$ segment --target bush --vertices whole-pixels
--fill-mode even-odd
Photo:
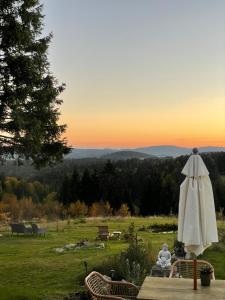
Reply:
[[[109,203],[110,202],[95,202],[89,207],[89,211],[88,213],[90,217],[95,217],[99,216],[104,217],[113,215],[112,214],[112,209]]]
[[[132,222],[129,226],[126,232],[124,233],[123,238],[127,241],[133,241],[137,239],[137,234],[135,228],[134,222]]]
[[[104,203],[104,216],[112,216],[112,211],[113,211],[112,207],[111,207],[109,202],[107,201],[108,202]]]
[[[177,240],[175,240],[174,243],[174,253],[176,257],[185,257],[186,253],[185,251],[184,244],[181,242]]]
[[[216,212],[217,220],[224,220],[224,207],[220,207],[218,212],[217,213]]]
[[[79,200],[75,202],[70,204],[69,208],[68,209],[68,214],[72,217],[81,217],[86,215],[88,211],[88,207],[86,206],[84,202],[82,202]]]
[[[125,204],[122,204],[120,208],[117,212],[116,214],[122,217],[125,217],[130,216],[130,211],[128,206],[125,202]]]
[[[177,224],[173,223],[167,223],[161,224],[155,223],[153,224],[148,226],[147,228],[152,231],[155,232],[177,231],[178,229],[178,228]]]
[[[40,205],[40,208],[42,212],[41,214],[44,218],[45,215],[48,219],[54,220],[58,219],[62,214],[63,210],[63,205],[57,201],[51,199],[47,199],[44,203]]]
[[[38,215],[37,211],[36,206],[33,202],[31,197],[24,197],[26,198],[22,198],[19,202],[19,206],[21,218],[25,220],[30,220],[35,217],[38,217]]]
[[[56,199],[56,193],[50,193],[44,198],[42,203],[37,203],[30,197],[23,197],[19,199],[13,194],[9,193],[3,193],[2,199],[0,202],[0,213],[3,217],[0,219],[6,219],[6,216],[8,221],[14,221],[31,220],[34,218],[39,218],[46,217],[49,219],[55,219],[62,216],[64,210],[63,205],[59,203]]]
[[[154,263],[155,257],[154,259],[154,254],[150,243],[145,243],[142,241],[137,239],[136,237],[134,224],[132,223],[127,231],[134,237],[130,242],[129,247],[119,255],[110,257],[107,259],[102,261],[100,265],[97,266],[93,269],[103,274],[111,277],[113,272],[113,280],[120,280],[124,279],[138,285],[142,284],[145,277],[149,274],[151,267]],[[111,271],[114,270],[114,272]]]
[[[219,242],[217,243],[213,243],[211,247],[209,248],[212,249],[214,251],[223,252],[224,254],[225,248],[225,230],[221,228],[219,228],[218,233],[219,238]]]
[[[139,230],[137,231],[147,231],[147,229],[145,225],[143,225],[137,229]],[[148,228],[148,230],[149,230],[149,229]]]
[[[20,218],[20,213],[21,215],[19,203],[16,196],[14,194],[8,193],[4,193],[2,198],[1,205],[1,212],[7,214],[8,214],[11,220],[16,221]]]
[[[151,266],[153,262],[152,258],[153,256],[150,252],[152,248],[150,244],[146,244],[142,242],[131,242],[127,250],[123,252],[118,256],[114,256],[110,257],[102,262],[100,263],[102,264],[97,266],[93,269],[103,274],[108,276],[112,276],[112,270],[114,270],[113,277],[114,280],[120,280],[124,279],[138,285],[142,284],[145,277],[149,274]]]
[[[223,243],[225,246],[225,230],[223,229],[224,230],[220,229],[218,232],[219,238],[219,242]]]

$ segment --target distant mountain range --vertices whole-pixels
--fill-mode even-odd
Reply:
[[[152,157],[177,157],[182,155],[186,155],[191,154],[192,148],[179,147],[170,145],[164,145],[160,146],[155,146],[135,148],[125,149],[114,149],[110,148],[96,149],[85,149],[73,148],[70,154],[68,154],[65,158],[73,159],[90,158],[99,158],[117,160],[135,158],[142,159]],[[206,147],[200,147],[199,150],[200,153],[209,152],[225,152],[225,147],[219,147],[210,146]]]
[[[118,151],[101,156],[101,158],[105,159],[116,160],[123,160],[135,158],[142,159],[153,157],[155,157],[155,156],[140,152],[129,150],[120,150],[122,151]]]

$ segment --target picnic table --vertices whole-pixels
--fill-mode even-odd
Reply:
[[[207,287],[202,287],[198,279],[198,289],[193,291],[193,279],[175,278],[160,278],[147,276],[145,279],[138,294],[137,299],[140,300],[225,300],[225,280],[211,280],[211,286]]]

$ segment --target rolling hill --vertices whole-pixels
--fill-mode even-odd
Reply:
[[[135,151],[121,150],[122,151],[118,151],[108,154],[106,154],[100,157],[104,159],[115,160],[123,160],[135,158],[139,159],[143,159],[152,157],[156,157],[155,156],[144,153],[139,152]]]
[[[191,154],[192,148],[183,147],[179,147],[171,145],[163,145],[161,146],[155,146],[135,148],[125,149],[101,148],[103,149],[83,149],[73,148],[70,154],[65,157],[70,159],[93,158],[100,158],[113,159],[113,157],[121,157],[121,159],[128,159],[124,157],[137,158],[147,158],[148,156],[144,157],[139,154],[145,154],[150,156],[163,157],[177,157],[182,155],[186,155]],[[207,146],[209,147],[200,147],[199,150],[200,153],[207,152],[225,152],[225,147]]]

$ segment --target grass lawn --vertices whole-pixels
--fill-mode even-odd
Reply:
[[[48,227],[47,237],[20,236],[11,236],[8,229],[1,227],[0,248],[0,300],[9,300],[45,299],[53,300],[61,299],[70,292],[82,289],[79,279],[85,272],[83,262],[87,261],[89,270],[101,262],[103,258],[119,253],[129,245],[123,241],[106,241],[104,249],[93,249],[71,250],[61,254],[56,253],[54,249],[58,247],[63,247],[65,244],[77,242],[86,237],[89,241],[94,241],[97,234],[97,225],[108,225],[111,231],[116,230],[125,231],[131,222],[135,223],[136,228],[156,222],[161,223],[177,222],[175,218],[150,217],[152,218],[122,218],[100,219],[72,220],[69,225],[67,221],[56,223],[41,224]],[[225,258],[224,251],[215,246],[206,250],[202,258],[209,260],[214,265],[216,278],[221,279],[225,279]],[[173,233],[164,234],[139,231],[138,236],[151,242],[155,257],[161,247],[162,243],[167,242],[171,248],[177,235]],[[225,222],[219,221],[218,226],[225,229]]]

